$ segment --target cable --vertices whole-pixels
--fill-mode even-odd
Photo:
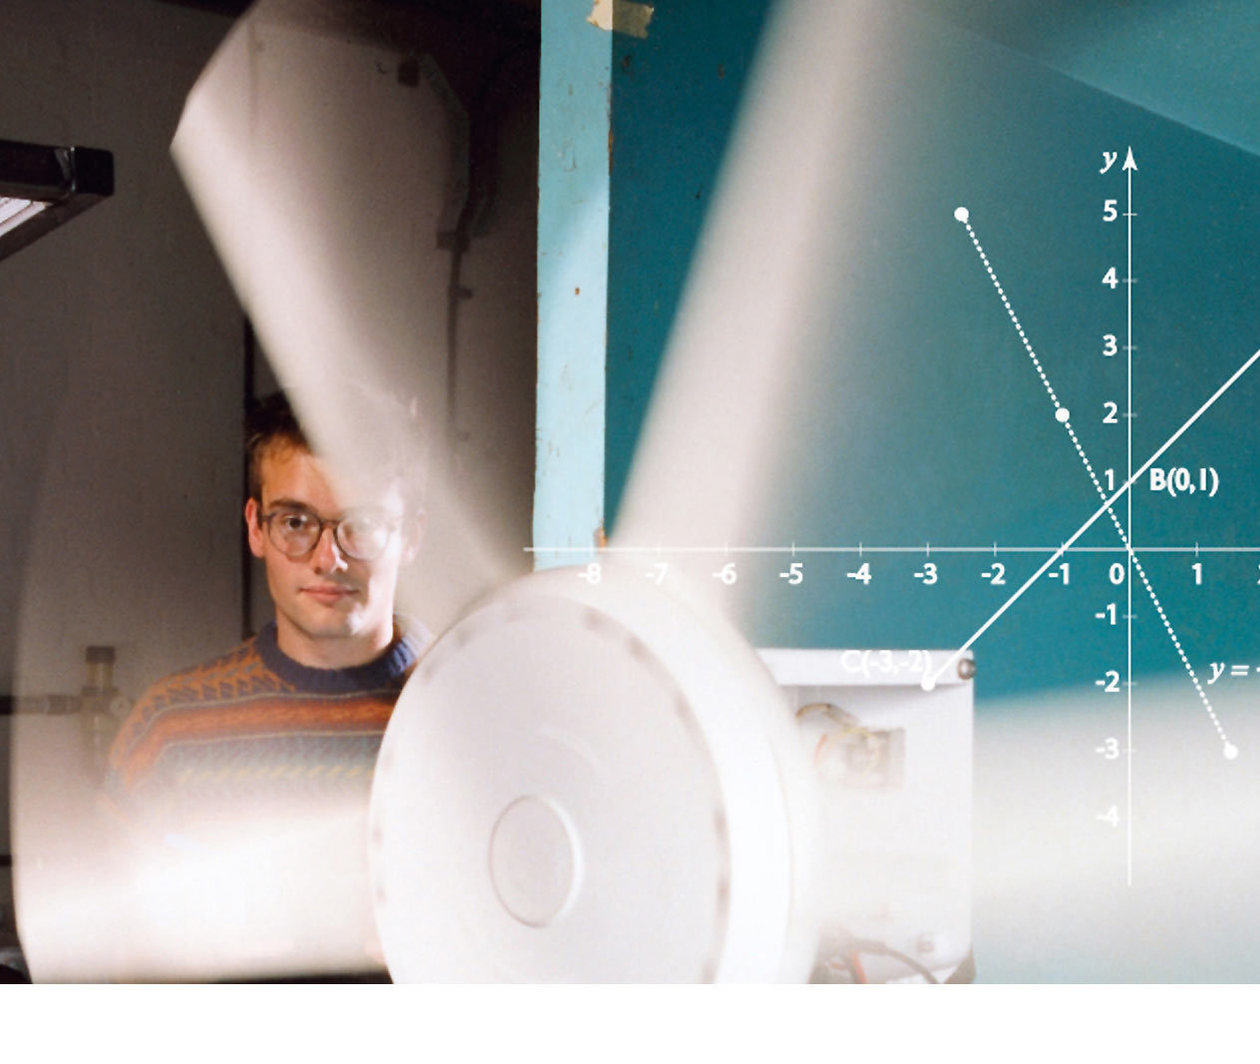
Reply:
[[[888,956],[900,962],[917,973],[923,976],[926,982],[939,985],[939,981],[930,969],[907,955],[891,948],[885,944],[874,940],[854,939],[848,945],[848,949],[855,962],[858,955],[862,954]],[[859,963],[858,970],[862,971]]]

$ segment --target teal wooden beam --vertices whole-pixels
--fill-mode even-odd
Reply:
[[[538,249],[538,353],[536,467],[533,530],[536,568],[583,561],[593,552],[604,521],[605,375],[607,335],[612,33],[588,22],[589,0],[543,0],[541,23]]]

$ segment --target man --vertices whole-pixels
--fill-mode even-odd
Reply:
[[[429,637],[423,628],[394,616],[399,573],[418,549],[423,520],[417,489],[422,462],[402,441],[379,435],[379,426],[405,420],[389,400],[368,397],[339,392],[339,410],[364,427],[369,455],[359,455],[364,474],[349,484],[314,452],[286,399],[278,394],[257,405],[246,422],[250,496],[243,507],[249,546],[264,565],[276,617],[255,636],[221,657],[169,676],[150,687],[130,711],[110,750],[105,797],[116,835],[109,860],[125,885],[114,900],[112,965],[130,978],[191,979],[348,975],[380,971],[382,959],[374,928],[368,864],[370,783],[383,733],[399,695]]]
[[[109,760],[109,787],[114,796],[132,804],[151,797],[177,816],[237,794],[252,803],[296,790],[366,786],[391,709],[428,636],[421,629],[402,625],[393,614],[399,570],[416,553],[422,517],[409,485],[419,470],[398,467],[401,451],[387,456],[380,475],[347,491],[312,449],[286,398],[278,394],[259,404],[246,421],[250,493],[243,512],[251,552],[263,560],[276,619],[240,647],[203,665],[178,672],[152,686],[135,705],[113,743]]]

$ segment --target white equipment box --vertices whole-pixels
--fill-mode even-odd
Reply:
[[[928,691],[922,682],[942,667],[950,655],[938,651],[760,649],[759,654],[786,695],[818,775],[821,810],[817,868],[822,921],[820,947],[814,981],[883,982],[926,979],[968,981],[972,977],[970,905],[973,661],[965,657]]]

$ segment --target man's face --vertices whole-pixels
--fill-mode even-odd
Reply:
[[[393,635],[393,611],[399,568],[413,548],[405,540],[403,500],[396,484],[359,495],[335,492],[328,468],[307,450],[278,442],[264,451],[260,465],[261,508],[252,497],[244,506],[251,552],[264,561],[269,589],[276,611],[278,646],[289,656],[306,665],[325,668],[346,667],[370,661],[389,645]],[[362,509],[381,515],[397,526],[380,555],[369,561],[349,557],[338,546],[331,527],[323,527],[314,548],[300,557],[289,557],[275,544],[260,519],[277,511],[297,511],[325,519],[336,519]]]

